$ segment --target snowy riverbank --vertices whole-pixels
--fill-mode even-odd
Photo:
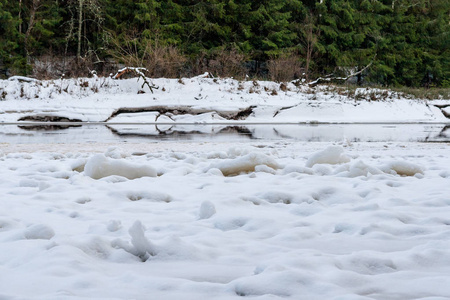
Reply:
[[[400,99],[393,93],[375,101],[356,100],[321,87],[314,92],[290,84],[285,88],[273,82],[241,82],[198,77],[180,80],[154,79],[159,90],[138,94],[142,83],[135,80],[87,79],[40,82],[0,81],[0,138],[0,266],[0,299],[16,300],[185,299],[240,299],[247,297],[258,299],[359,300],[397,299],[438,300],[450,299],[450,173],[449,143],[435,138],[449,135],[446,124],[431,124],[443,128],[430,135],[426,127],[420,134],[421,140],[434,143],[411,142],[405,130],[417,137],[417,124],[398,127],[398,133],[404,138],[380,141],[372,125],[340,125],[304,126],[324,131],[330,137],[343,136],[331,142],[304,142],[291,136],[308,134],[299,125],[248,126],[253,138],[245,140],[197,140],[165,140],[157,137],[161,130],[184,131],[183,123],[214,123],[385,122],[448,122],[441,110],[448,110],[449,100],[424,101]],[[146,135],[146,139],[138,143],[123,141],[105,143],[98,134],[84,143],[72,136],[78,131],[65,130],[64,142],[52,138],[59,133],[10,124],[19,120],[108,122],[99,133],[112,135],[116,132]],[[119,123],[158,122],[158,126],[127,126]],[[37,139],[23,142],[19,138],[27,134]],[[362,131],[370,142],[359,142]]]
[[[449,121],[444,114],[450,114],[450,100],[437,100],[431,101],[406,99],[397,93],[363,88],[350,92],[339,91],[331,87],[321,86],[312,89],[303,85],[297,86],[292,83],[284,84],[262,81],[239,81],[231,79],[216,79],[199,76],[194,78],[174,79],[152,79],[153,84],[158,87],[152,94],[147,86],[142,86],[143,82],[136,79],[114,80],[110,78],[68,79],[24,82],[17,79],[0,81],[0,122],[4,123],[22,121],[65,121],[127,123],[237,123],[334,123],[398,123],[421,122],[440,123]]]

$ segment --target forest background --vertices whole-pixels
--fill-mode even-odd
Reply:
[[[247,76],[282,81],[298,79],[309,81],[318,77],[332,76],[336,77],[359,73],[354,79],[357,84],[393,86],[428,87],[450,87],[450,0],[364,0],[360,1],[328,0],[265,0],[261,1],[245,0],[135,0],[0,0],[0,78],[15,75],[27,75],[42,79],[47,78],[84,76],[94,71],[105,76],[123,66],[147,68],[149,77],[177,77],[197,75],[209,70],[214,76],[242,78]]]

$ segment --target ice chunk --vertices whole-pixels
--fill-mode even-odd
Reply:
[[[109,147],[105,153],[105,156],[108,157],[116,159],[124,158],[128,156],[128,155],[122,152],[120,148],[116,147]]]
[[[155,169],[149,166],[133,164],[134,163],[126,162],[125,160],[108,158],[101,154],[97,154],[90,158],[86,164],[84,170],[84,174],[94,179],[98,179],[103,178],[109,176],[116,175],[125,177],[129,179],[134,179],[142,177],[156,177],[157,173]]]
[[[42,224],[37,224],[29,227],[25,230],[24,235],[26,239],[51,239],[55,234],[54,230],[50,227],[46,225]]]
[[[332,169],[328,166],[320,164],[315,164],[312,169],[316,175],[325,176],[330,175],[332,173]]]
[[[216,212],[216,210],[214,204],[209,201],[205,201],[201,204],[199,212],[199,219],[207,219],[214,215]]]
[[[224,176],[239,175],[237,174],[243,173],[254,172],[256,166],[264,165],[273,169],[278,169],[279,167],[278,163],[272,158],[266,155],[259,153],[251,153],[244,156],[233,159],[229,159],[212,164],[209,169],[213,168],[217,168],[222,172]]]
[[[83,172],[85,167],[86,161],[83,157],[72,162],[71,165],[70,164],[72,170],[81,173],[79,172]]]
[[[273,169],[265,165],[257,165],[259,166],[255,166],[255,172],[262,172],[271,174],[275,175],[276,173],[277,172]]]
[[[148,259],[149,255],[154,256],[156,255],[156,251],[154,246],[145,236],[144,231],[144,227],[140,221],[136,221],[130,228],[129,233],[131,237],[131,242],[134,247],[134,254],[139,257],[144,261]]]
[[[310,168],[316,164],[338,164],[345,163],[350,161],[350,158],[343,153],[344,151],[343,147],[339,146],[331,146],[327,148],[310,156],[305,165],[306,167]]]
[[[419,165],[410,162],[404,161],[392,161],[381,167],[381,170],[387,173],[391,173],[397,174],[401,176],[413,176],[417,174],[423,174],[424,172],[424,168]]]
[[[367,165],[367,164],[360,160],[359,161],[352,163],[343,165],[336,170],[335,173],[343,177],[348,177],[352,178],[362,176],[368,176],[371,174],[373,175],[382,174],[381,170],[375,167]]]
[[[314,171],[310,168],[302,167],[304,166],[291,165],[287,165],[283,170],[283,174],[296,173],[302,173],[310,175],[314,175]]]

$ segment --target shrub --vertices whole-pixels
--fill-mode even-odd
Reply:
[[[291,52],[289,53],[282,54],[277,57],[273,57],[269,60],[267,64],[269,72],[270,79],[274,81],[281,82],[285,82],[293,80],[300,77],[302,69],[300,58],[297,54]]]

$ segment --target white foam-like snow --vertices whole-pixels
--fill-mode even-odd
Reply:
[[[344,149],[340,146],[331,146],[310,156],[305,164],[306,167],[310,168],[317,164],[339,164],[349,162],[350,158],[344,154]]]
[[[138,165],[128,162],[124,160],[117,159],[113,159],[109,158],[102,154],[97,154],[89,159],[86,164],[84,168],[84,174],[94,179],[98,179],[114,175],[121,176],[130,179],[134,179],[142,177],[156,177],[157,173],[155,169],[150,166],[144,165]]]
[[[417,164],[411,162],[405,161],[391,161],[382,166],[382,170],[388,173],[392,173],[397,174],[403,176],[413,176],[417,174],[423,174],[425,169],[421,166]]]
[[[267,155],[260,153],[250,153],[246,155],[221,161],[216,162],[211,164],[209,168],[218,169],[222,172],[223,175],[228,176],[237,175],[241,173],[246,173],[256,171],[262,171],[272,173],[274,169],[278,169],[279,165],[273,158]],[[232,155],[236,154],[233,150]]]
[[[215,214],[216,214],[216,209],[213,203],[209,201],[203,201],[201,205],[199,211],[199,219],[207,219],[211,217]]]
[[[26,239],[45,239],[47,240],[52,238],[55,234],[54,230],[50,227],[46,225],[42,224],[37,224],[29,227],[24,231],[24,235]]]
[[[120,148],[107,145],[83,145],[78,152],[63,145],[52,145],[30,153],[12,152],[9,146],[1,145],[4,155],[0,160],[0,192],[2,204],[0,215],[0,268],[6,275],[0,282],[2,297],[9,299],[64,299],[60,291],[65,290],[72,299],[139,299],[145,294],[160,299],[237,299],[243,297],[307,299],[389,299],[393,295],[400,299],[450,297],[449,263],[448,206],[450,163],[445,144],[352,143],[344,148],[326,143],[258,141],[239,143],[162,142],[150,144],[123,144]],[[151,166],[162,175],[157,177],[139,176],[142,166]],[[85,171],[105,176],[104,180],[90,180]],[[126,180],[126,174],[132,174],[135,180]],[[303,166],[308,159],[312,167]]]

